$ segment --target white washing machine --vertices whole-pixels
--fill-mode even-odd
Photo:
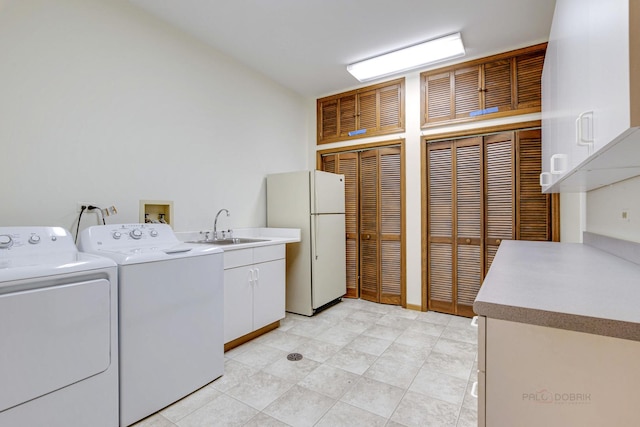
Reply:
[[[79,245],[80,250],[108,257],[118,263],[120,364],[120,426],[127,426],[161,409],[221,376],[224,368],[223,319],[223,253],[221,249],[205,245],[188,245],[179,241],[167,224],[121,224],[89,227],[80,234]]]
[[[23,427],[43,426],[54,427],[118,426],[118,351],[117,328],[117,266],[112,260],[78,252],[72,237],[66,230],[56,227],[0,227],[0,426]]]

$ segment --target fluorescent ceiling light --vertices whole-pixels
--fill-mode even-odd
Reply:
[[[416,68],[429,64],[453,58],[464,56],[465,52],[460,32],[414,45],[365,60],[348,65],[347,70],[357,79],[362,82],[367,81]]]

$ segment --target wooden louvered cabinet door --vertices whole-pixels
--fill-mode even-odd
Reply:
[[[485,274],[489,269],[502,240],[510,240],[515,238],[515,184],[514,179],[515,175],[514,168],[514,132],[508,132],[485,137],[485,222],[486,226],[485,235],[486,252],[485,259]]]
[[[370,150],[360,154],[360,295],[362,299],[379,302],[378,281],[379,276],[378,225],[378,205],[379,201],[378,190],[378,158],[376,150]]]
[[[482,98],[481,104],[483,109],[487,110],[490,109],[495,112],[509,111],[514,109],[513,100],[512,63],[512,59],[502,59],[504,60],[493,61],[482,65],[482,83],[480,91]]]
[[[481,87],[480,76],[480,66],[473,66],[453,71],[454,85],[453,96],[454,94],[454,118],[466,118],[473,112],[481,108],[481,98],[479,88]]]
[[[515,58],[516,92],[517,99],[515,103],[515,108],[520,110],[524,109],[537,108],[541,108],[541,87],[542,73],[545,55],[545,51],[538,51],[528,54],[519,56]]]
[[[323,98],[317,100],[317,140],[319,144],[401,132],[405,131],[404,104],[404,78],[395,80]]]
[[[342,138],[347,137],[349,133],[357,129],[358,128],[357,117],[357,93],[349,93],[348,95],[342,96],[338,99],[339,125],[339,130],[338,135]]]
[[[423,81],[422,94],[423,101],[425,105],[423,105],[423,121],[427,121],[430,123],[434,123],[451,120],[453,117],[454,108],[451,94],[452,86],[451,72],[446,72],[433,75],[426,76]]]
[[[337,98],[331,98],[320,101],[319,99],[317,106],[318,122],[318,139],[334,139],[338,137],[338,118],[339,114],[338,112],[339,106]]]
[[[542,44],[439,69],[421,73],[421,127],[426,127],[452,123],[481,120],[540,111],[541,97],[540,83],[546,44]]]
[[[383,303],[401,305],[402,263],[402,234],[401,169],[401,151],[399,147],[378,149],[379,161],[379,219],[379,226],[380,278],[379,282],[380,296],[379,301]]]
[[[482,167],[482,137],[461,140],[455,142],[455,197],[454,216],[455,230],[455,261],[454,290],[456,305],[454,314],[473,315],[472,306],[483,279],[483,257],[482,196],[483,192],[482,183],[483,172]]]
[[[432,143],[427,146],[427,241],[427,280],[428,286],[427,301],[428,309],[452,313],[454,312],[453,274],[454,231],[453,216],[454,211],[453,202],[454,191],[453,180],[453,144],[447,140],[442,142]]]

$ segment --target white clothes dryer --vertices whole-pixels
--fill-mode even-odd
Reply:
[[[23,427],[43,426],[54,427],[118,426],[118,351],[117,328],[117,265],[111,260],[93,255],[79,253],[69,232],[59,227],[0,227],[0,426]]]
[[[120,426],[127,426],[167,406],[221,376],[224,368],[223,319],[223,253],[221,249],[205,245],[188,245],[179,241],[167,224],[120,224],[88,227],[81,233],[79,241],[80,250],[108,257],[118,263],[120,362]]]

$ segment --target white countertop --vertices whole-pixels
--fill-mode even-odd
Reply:
[[[640,341],[640,265],[584,244],[521,241],[503,241],[474,303],[474,310],[477,314],[493,318]]]
[[[300,242],[301,238],[301,234],[300,229],[288,228],[274,228],[259,227],[255,228],[243,228],[233,229],[233,237],[238,237],[260,239],[265,241],[243,243],[228,245],[217,245],[214,243],[206,243],[220,248],[226,251],[279,244],[283,244]],[[204,231],[208,231],[212,235],[211,230],[203,230],[203,231],[174,232],[178,239],[184,242],[202,240],[204,239]]]

